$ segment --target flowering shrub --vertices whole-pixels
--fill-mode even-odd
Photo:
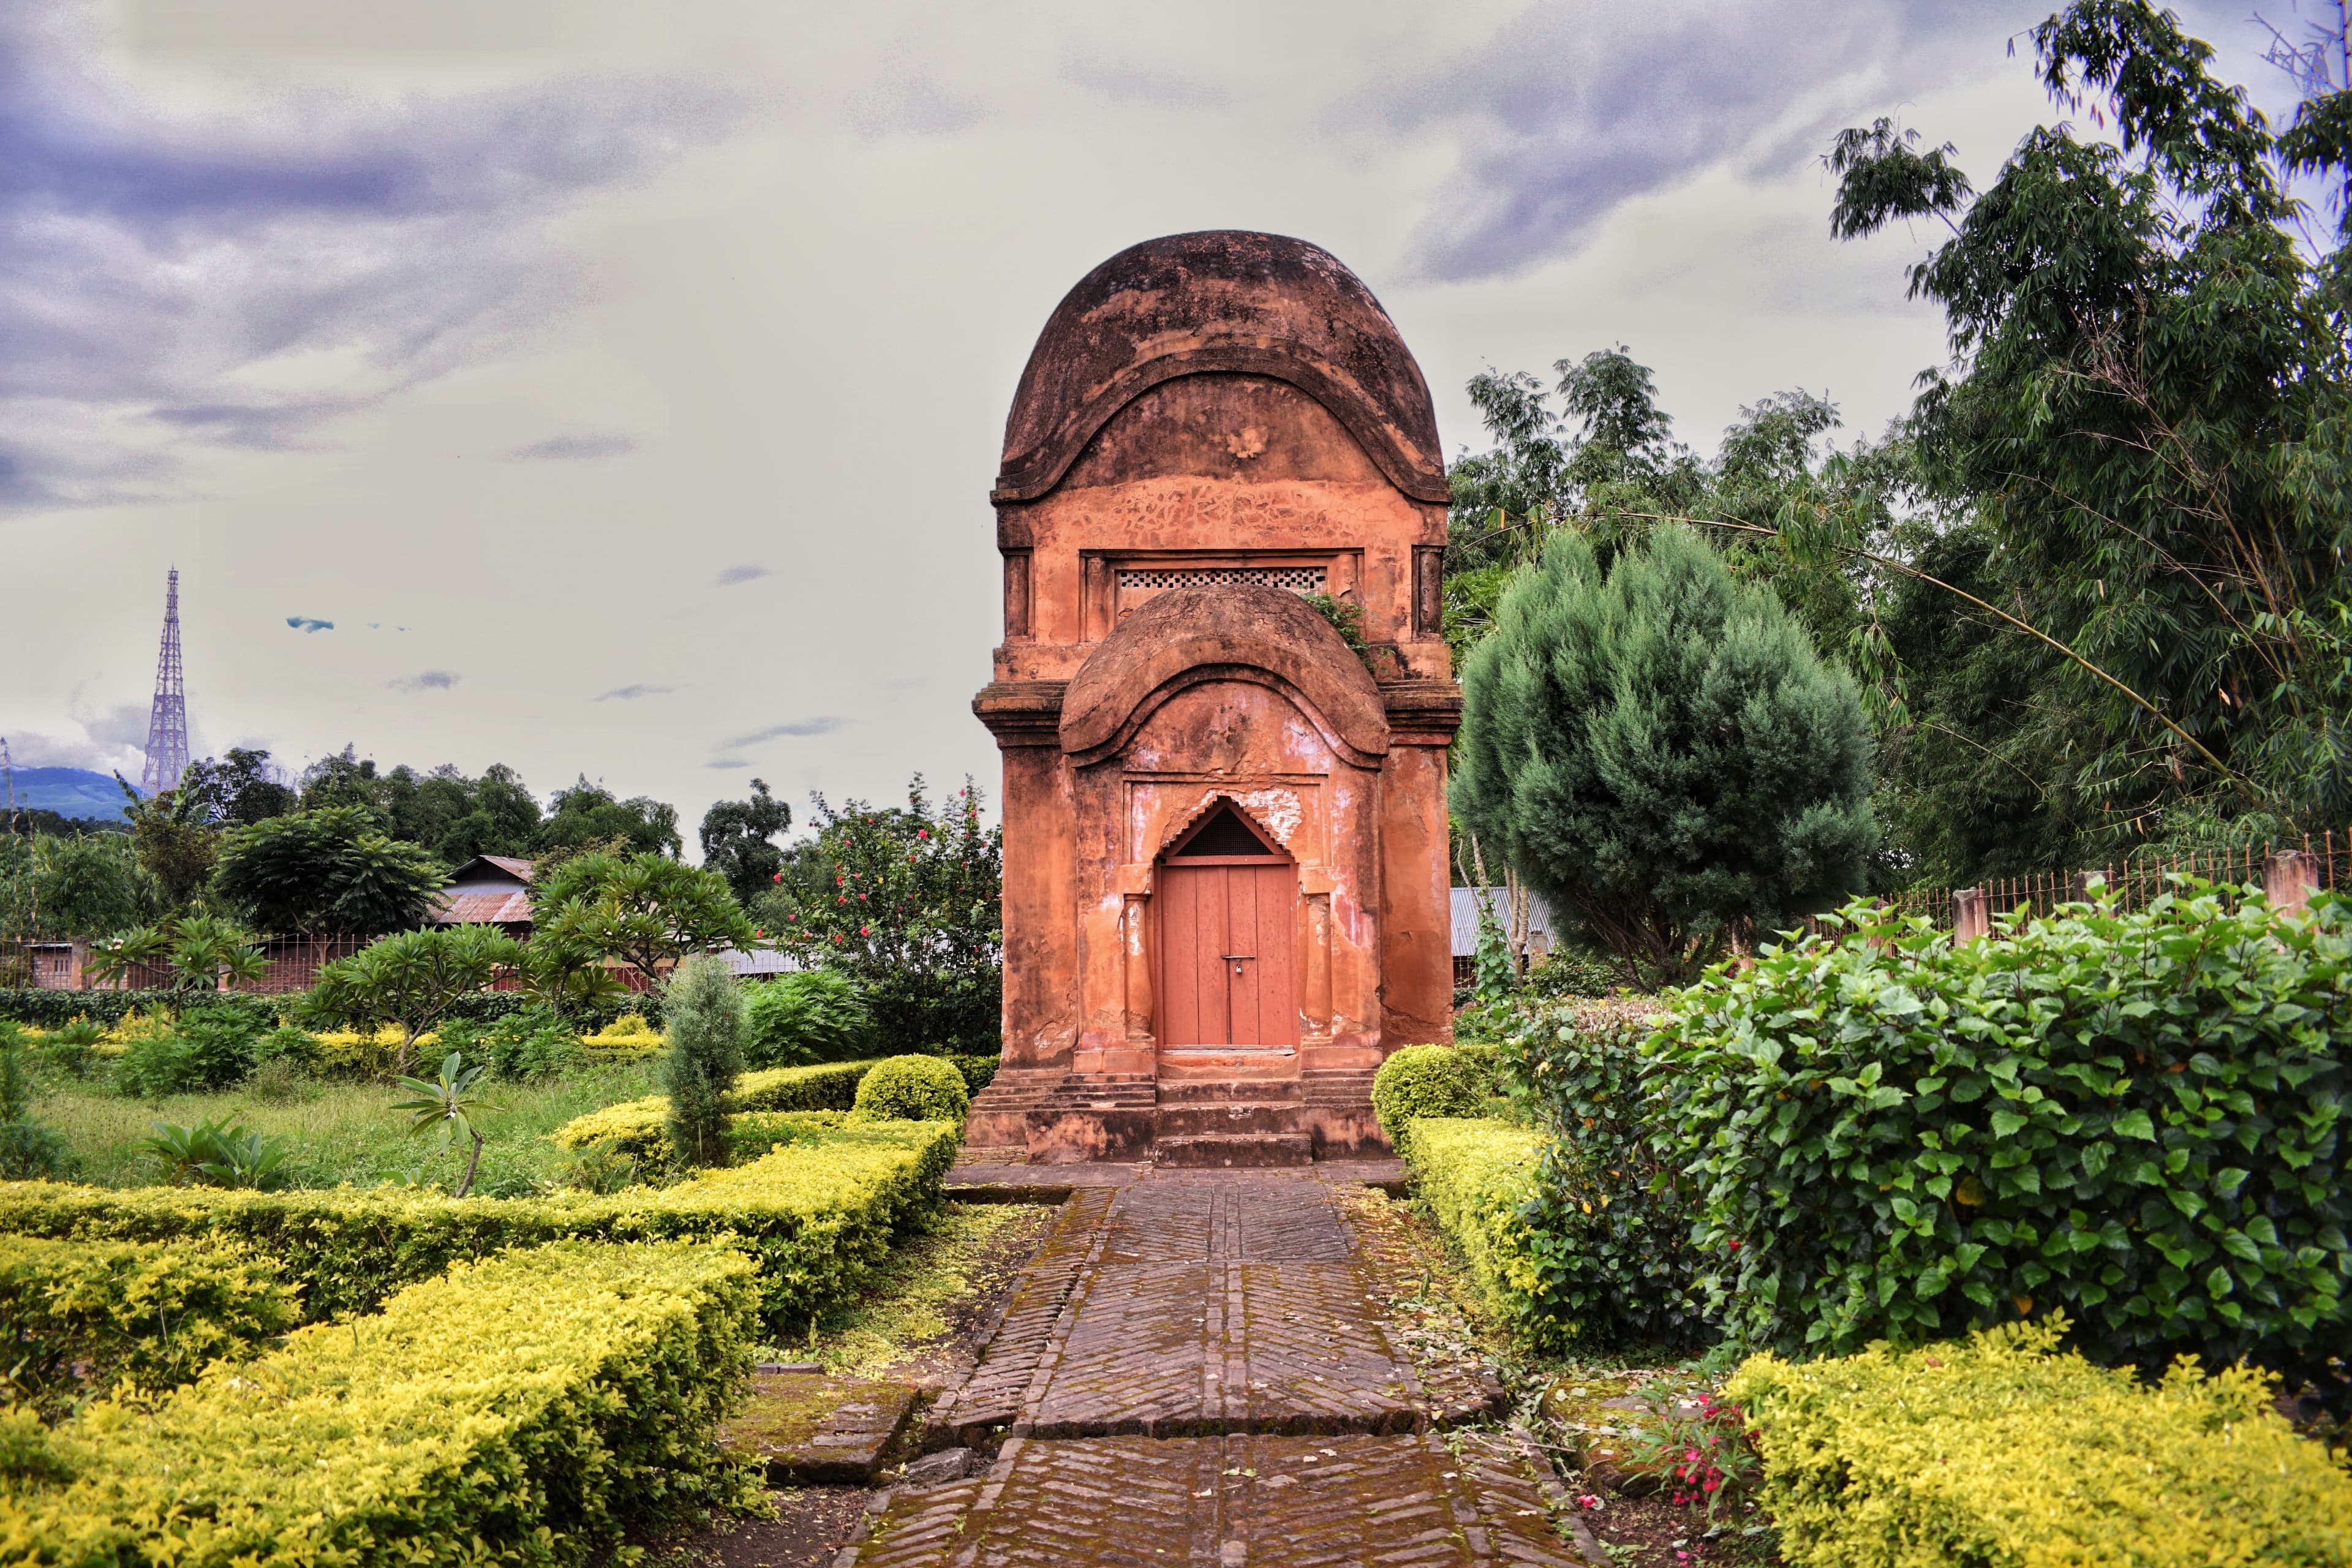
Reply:
[[[882,1048],[994,1052],[1000,1032],[1002,833],[980,825],[981,793],[969,783],[936,812],[929,804],[919,774],[911,784],[906,808],[876,808],[853,800],[837,811],[820,795],[814,797],[818,835],[814,851],[831,889],[802,899],[774,932],[776,945],[815,967],[839,970],[855,981],[873,1017],[875,1042]]]
[[[1686,1398],[1662,1381],[1644,1387],[1641,1397],[1648,1407],[1649,1421],[1639,1425],[1626,1452],[1625,1469],[1663,1477],[1670,1500],[1677,1507],[1704,1507],[1710,1524],[1753,1491],[1760,1477],[1760,1462],[1755,1445],[1757,1436],[1739,1405],[1702,1390]]]

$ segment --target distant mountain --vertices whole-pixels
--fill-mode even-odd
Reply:
[[[126,803],[121,788],[111,774],[81,769],[58,767],[15,768],[15,791],[18,805],[52,811],[69,818],[120,819]],[[0,810],[6,805],[5,789],[0,789]]]

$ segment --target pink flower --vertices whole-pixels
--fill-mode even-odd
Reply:
[[[919,839],[928,839],[929,836],[928,829],[919,829],[918,834]]]
[[[870,935],[870,927],[861,926],[859,931],[861,936]]]
[[[781,883],[782,879],[782,874],[780,870],[772,877],[772,882]]]

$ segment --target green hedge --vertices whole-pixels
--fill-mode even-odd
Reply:
[[[793,1068],[769,1068],[743,1073],[722,1102],[727,1112],[846,1110],[853,1107],[859,1084],[874,1064],[872,1060]],[[667,1096],[652,1096],[611,1106],[569,1121],[551,1135],[561,1147],[584,1148],[601,1142],[640,1159],[664,1159],[668,1153]]]
[[[1426,1204],[1453,1245],[1459,1250],[1476,1286],[1496,1316],[1536,1344],[1549,1345],[1560,1340],[1559,1325],[1543,1311],[1523,1210],[1534,1192],[1534,1179],[1544,1144],[1543,1136],[1529,1129],[1493,1120],[1427,1118],[1412,1121],[1406,1142],[1414,1193]]]
[[[451,1197],[390,1187],[262,1193],[189,1188],[106,1189],[51,1183],[0,1184],[0,1233],[152,1241],[194,1238],[244,1243],[281,1261],[287,1279],[299,1283],[313,1319],[369,1310],[391,1290],[510,1247],[575,1237],[614,1241],[730,1236],[758,1260],[762,1313],[776,1332],[791,1331],[856,1290],[887,1254],[895,1233],[938,1204],[941,1178],[953,1161],[961,1130],[950,1124],[899,1122],[780,1147],[751,1164],[712,1171],[674,1186],[518,1199]]]
[[[971,1095],[961,1073],[950,1059],[920,1055],[900,1055],[877,1061],[859,1082],[852,1110],[862,1118],[877,1120],[946,1121],[961,1123],[970,1111]]]
[[[71,991],[0,987],[0,1019],[50,1030],[83,1015],[109,1028],[133,1010],[151,1014],[161,1007],[181,1013],[223,1010],[240,1016],[262,1032],[275,1027],[280,1016],[292,1013],[307,993],[252,993],[156,989]],[[661,1023],[658,994],[646,992],[596,1005],[573,1008],[568,1018],[591,1033],[626,1013],[639,1013],[657,1028]],[[527,993],[497,991],[459,997],[446,1016],[489,1025],[532,1005]]]
[[[0,1562],[187,1568],[422,1568],[428,1564],[575,1564],[609,1558],[629,1536],[680,1528],[712,1506],[743,1506],[755,1494],[751,1476],[717,1445],[715,1428],[749,1384],[756,1295],[750,1262],[734,1250],[706,1245],[595,1246],[572,1243],[509,1254],[402,1290],[378,1315],[305,1330],[259,1362],[219,1367],[159,1403],[101,1401],[65,1424],[0,1493]]]
[[[1384,1133],[1400,1154],[1409,1159],[1412,1123],[1424,1118],[1476,1118],[1486,1109],[1488,1059],[1439,1044],[1406,1045],[1390,1055],[1375,1073],[1371,1094],[1372,1108]]]
[[[2202,1568],[2210,1563],[2352,1563],[2352,1479],[2272,1411],[2268,1380],[2242,1367],[2206,1376],[2182,1362],[2154,1386],[2054,1350],[2063,1325],[2012,1324],[1904,1353],[1879,1345],[1859,1355],[1794,1365],[1769,1354],[1749,1359],[1725,1387],[1759,1430],[1764,1475],[1761,1500],[1780,1529],[1781,1557],[1794,1568],[1923,1568],[1928,1564],[2114,1564],[2117,1568]]]
[[[2001,923],[1990,939],[1957,946],[1943,933],[1853,905],[1822,934],[1764,951],[1746,972],[1720,971],[1680,997],[1653,1051],[1662,1151],[1708,1196],[1696,1238],[1739,1338],[1789,1354],[1849,1352],[1878,1339],[1908,1343],[2061,1309],[2075,1322],[2075,1345],[2101,1364],[2158,1364],[2184,1352],[2223,1365],[2248,1354],[2301,1385],[2352,1393],[2332,1359],[2352,1337],[2352,920],[2336,894],[2315,897],[2308,916],[2276,916],[2255,898],[2226,900],[2204,883],[2188,883],[2132,914],[2101,902],[2067,906],[2054,918]]]
[[[27,1405],[52,1419],[78,1401],[128,1381],[153,1392],[188,1382],[215,1358],[243,1359],[301,1322],[300,1300],[274,1260],[235,1247],[109,1241],[70,1241],[0,1235],[0,1403]]]

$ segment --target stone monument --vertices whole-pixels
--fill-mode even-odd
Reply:
[[[1444,752],[1461,709],[1439,620],[1448,493],[1429,390],[1392,322],[1362,282],[1327,252],[1297,239],[1214,231],[1155,239],[1113,256],[1076,285],[1045,323],[1015,392],[993,500],[1003,563],[1003,639],[974,708],[1003,756],[1003,1070],[973,1104],[968,1143],[1025,1147],[1036,1162],[1152,1157],[1162,1164],[1276,1164],[1386,1150],[1369,1107],[1371,1070],[1400,1046],[1452,1038]]]

